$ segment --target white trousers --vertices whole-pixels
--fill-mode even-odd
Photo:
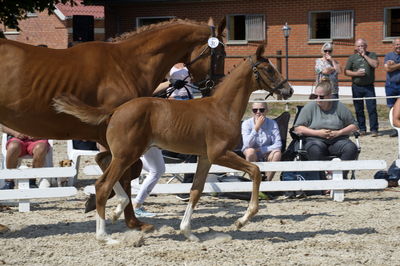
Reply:
[[[134,201],[135,203],[142,204],[151,192],[154,187],[157,183],[160,178],[165,172],[165,165],[161,150],[156,147],[151,147],[141,158],[143,165],[143,169],[149,173],[142,184],[141,183],[140,189]]]

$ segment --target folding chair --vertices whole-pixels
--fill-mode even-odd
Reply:
[[[6,162],[6,156],[7,152],[6,148],[7,140],[7,134],[3,132],[2,136],[1,149],[2,159],[1,161],[2,165],[2,169],[7,169]],[[44,167],[53,167],[53,140],[48,140],[50,146],[47,154],[46,155]],[[32,156],[28,155],[19,158],[18,163],[18,168],[23,168],[26,167],[21,165],[21,161],[24,159],[32,159]],[[0,186],[4,186],[4,180],[0,180]]]
[[[83,156],[95,156],[100,151],[96,150],[85,150],[75,149],[73,146],[73,141],[68,139],[67,144],[67,153],[69,160],[71,160],[76,169],[76,175],[73,177],[69,178],[68,182],[68,186],[73,186],[75,183],[77,179],[79,169],[80,161],[80,157]]]

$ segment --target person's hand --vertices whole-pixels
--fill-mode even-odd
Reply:
[[[332,130],[326,129],[321,129],[317,131],[319,132],[318,133],[317,135],[322,138],[326,139],[330,139],[331,131]]]
[[[326,53],[325,52],[325,56],[324,54],[326,60],[331,61],[332,60],[332,56],[330,54]]]
[[[390,60],[386,61],[387,66],[388,65],[392,65],[396,63],[392,60]]]
[[[328,75],[334,72],[335,70],[335,68],[333,67],[327,67],[327,69],[326,67],[324,71],[325,73],[323,74],[328,74]]]
[[[365,76],[366,75],[365,71],[366,70],[361,68],[356,71],[358,77],[359,76]]]
[[[365,51],[364,47],[360,46],[362,47],[359,47],[359,53],[363,58],[366,54],[366,49]]]
[[[340,136],[341,135],[339,130],[331,130],[329,135],[329,139],[333,139]]]
[[[265,116],[263,115],[261,115],[255,118],[255,129],[258,133],[258,131],[261,127],[265,120]]]

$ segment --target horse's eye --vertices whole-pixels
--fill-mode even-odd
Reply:
[[[270,75],[274,74],[274,70],[272,66],[270,65],[266,66],[264,68],[269,75]]]

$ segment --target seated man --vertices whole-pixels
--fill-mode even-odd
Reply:
[[[44,167],[45,161],[46,156],[49,149],[49,145],[48,140],[42,139],[36,139],[9,128],[3,125],[2,128],[3,132],[8,134],[8,138],[6,146],[7,153],[6,156],[6,166],[8,169],[17,168],[18,164],[18,159],[23,156],[28,155],[26,154],[33,156],[33,160],[32,164],[34,168]],[[4,187],[1,189],[13,189],[15,185],[13,180],[7,179],[6,178]],[[35,179],[30,179],[30,188],[37,188],[36,181]]]
[[[253,115],[254,116],[242,122],[242,136],[243,142],[242,151],[247,161],[253,162],[262,161],[280,161],[281,157],[281,150],[282,144],[278,126],[275,120],[270,119],[265,116],[268,110],[267,103],[261,102],[259,103],[253,103],[252,108]],[[273,179],[275,172],[267,172],[263,180],[271,181]]]
[[[332,95],[332,84],[328,81],[322,81],[315,87],[315,96],[317,101],[306,104],[302,109],[294,126],[296,133],[306,137],[304,147],[307,152],[306,156],[308,160],[329,160],[329,156],[335,156],[343,160],[356,160],[358,151],[357,146],[349,139],[349,135],[358,130],[357,124],[350,110],[343,104],[337,101],[319,101],[322,99],[330,99]],[[343,175],[347,177],[347,171]]]

